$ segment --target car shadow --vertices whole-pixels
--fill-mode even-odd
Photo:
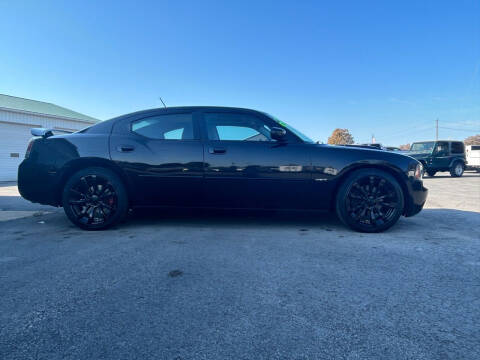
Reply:
[[[159,233],[160,238],[181,236],[185,234],[194,235],[197,230],[200,237],[209,234],[214,237],[228,233],[239,239],[252,234],[262,234],[262,236],[276,236],[281,233],[292,235],[292,230],[298,238],[314,234],[318,236],[322,233],[321,239],[347,238],[356,241],[360,239],[378,241],[422,242],[427,241],[443,242],[472,241],[478,242],[480,238],[480,212],[436,208],[434,209],[425,209],[415,216],[409,218],[401,217],[393,227],[384,232],[371,234],[355,232],[341,223],[335,214],[297,211],[292,212],[286,211],[192,210],[171,210],[147,209],[134,211],[125,221],[105,231],[93,232],[79,229],[69,221],[61,209],[39,216],[24,217],[13,220],[0,222],[0,227],[16,237],[39,239],[38,232],[54,233],[63,236],[63,242],[67,238],[97,241],[111,241],[112,236],[120,240],[126,238],[141,238],[143,234]],[[18,231],[24,233],[17,236]]]
[[[209,209],[136,209],[129,216],[126,221],[121,227],[126,226],[140,226],[152,224],[159,225],[163,224],[167,225],[186,226],[190,227],[201,226],[230,227],[252,226],[279,227],[293,227],[291,226],[326,228],[338,228],[343,226],[334,213],[305,211],[257,210],[231,210]]]
[[[50,212],[58,210],[58,208],[52,206],[46,205],[42,205],[37,203],[33,203],[17,195],[0,195],[0,211],[48,211]]]
[[[126,220],[113,228],[122,232],[130,232],[142,227],[146,229],[164,226],[180,228],[184,227],[209,229],[214,228],[230,229],[251,228],[297,229],[302,232],[311,229],[355,233],[340,222],[334,213],[303,211],[287,211],[271,210],[267,211],[249,210],[173,209],[153,209],[137,209],[130,213]],[[474,233],[480,240],[480,212],[443,208],[428,208],[422,210],[418,215],[408,218],[401,217],[398,223],[385,233],[392,234],[411,234],[415,236],[420,232],[427,231],[436,232],[449,231],[450,236],[454,233],[464,233],[469,237]],[[45,211],[51,214],[49,223],[61,229],[66,226],[71,229],[75,228],[59,208],[31,203],[18,196],[0,196],[0,210],[15,211]],[[29,222],[28,218],[21,221]],[[76,229],[82,233],[81,229]]]
[[[341,222],[334,213],[294,211],[258,211],[236,210],[182,210],[136,209],[124,223],[116,227],[117,229],[132,230],[140,227],[145,228],[156,226],[171,226],[181,228],[220,228],[225,229],[256,228],[297,229],[301,231],[306,231],[315,229],[319,230],[356,233]],[[417,215],[409,218],[401,217],[398,223],[384,233],[395,235],[400,234],[411,234],[415,236],[423,232],[443,232],[452,234],[457,233],[474,234],[480,238],[480,230],[477,226],[480,222],[480,212],[436,208],[434,209],[424,209]]]

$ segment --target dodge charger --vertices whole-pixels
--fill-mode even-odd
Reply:
[[[354,230],[365,232],[379,232],[390,228],[402,215],[408,217],[418,213],[426,202],[427,192],[422,183],[423,168],[420,162],[406,155],[375,149],[317,144],[291,126],[266,113],[248,109],[217,107],[173,107],[141,111],[104,121],[72,134],[54,135],[51,130],[36,128],[18,172],[18,185],[21,196],[33,202],[62,207],[67,217],[78,227],[89,230],[105,229],[124,220],[129,209],[143,207],[170,207],[240,209],[275,209],[335,212],[341,221]]]

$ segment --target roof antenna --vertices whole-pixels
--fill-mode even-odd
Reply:
[[[162,103],[164,107],[164,108],[168,108],[167,107],[161,97],[159,97],[159,98]]]

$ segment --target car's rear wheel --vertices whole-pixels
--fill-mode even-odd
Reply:
[[[425,172],[429,175],[427,176],[434,177],[436,173],[436,171],[427,171]]]
[[[404,206],[404,199],[402,189],[397,180],[391,175],[383,171],[375,169],[362,169],[352,172],[341,186],[337,194],[336,203],[336,211],[338,216],[342,222],[357,231],[366,232],[380,232],[386,230],[396,223],[403,212]]]
[[[90,230],[99,230],[107,228],[119,222],[125,218],[128,210],[128,200],[126,190],[120,178],[113,172],[105,168],[95,167],[82,169],[71,176],[66,183],[62,195],[62,205],[67,216],[74,224],[83,229]]]
[[[456,161],[452,166],[450,169],[450,173],[452,177],[460,177],[462,176],[465,169],[465,168],[464,164],[460,161]]]

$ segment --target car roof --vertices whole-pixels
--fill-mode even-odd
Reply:
[[[135,114],[147,113],[154,112],[159,112],[180,111],[184,111],[207,110],[231,111],[233,110],[236,111],[249,112],[264,113],[257,110],[246,108],[236,107],[214,106],[177,106],[175,107],[154,108],[142,110],[127,114],[122,115],[121,117],[128,116]]]
[[[118,121],[133,117],[142,116],[149,116],[150,114],[161,113],[163,112],[168,113],[172,111],[186,111],[205,110],[230,111],[236,111],[247,112],[266,115],[264,112],[252,109],[236,107],[212,106],[180,106],[176,107],[166,107],[145,109],[130,113],[119,115],[119,116],[102,121],[88,128],[91,130],[106,128],[109,127],[111,128],[112,124]]]
[[[237,110],[258,111],[253,109],[247,108],[237,107],[217,106],[207,106],[203,105],[205,106],[178,106],[174,107],[158,108],[154,108],[149,110],[160,110],[164,109],[165,110],[174,109],[189,110],[206,109],[235,110]]]
[[[209,106],[203,105],[201,106],[183,106],[163,107],[146,109],[124,114],[105,120],[101,121],[98,123],[82,130],[82,132],[95,132],[93,131],[101,132],[110,131],[114,123],[125,120],[125,119],[147,117],[155,114],[168,113],[179,111],[201,111],[210,110],[224,112],[228,112],[235,111],[260,115],[272,118],[267,113],[262,111],[248,108],[220,106]]]
[[[248,112],[253,113],[266,115],[264,112],[252,109],[236,107],[212,106],[180,106],[176,107],[169,107],[155,108],[147,109],[121,115],[117,117],[105,121],[114,121],[127,118],[134,116],[148,115],[154,113],[166,113],[178,111],[192,111],[209,110],[213,110],[225,112],[232,111]]]

